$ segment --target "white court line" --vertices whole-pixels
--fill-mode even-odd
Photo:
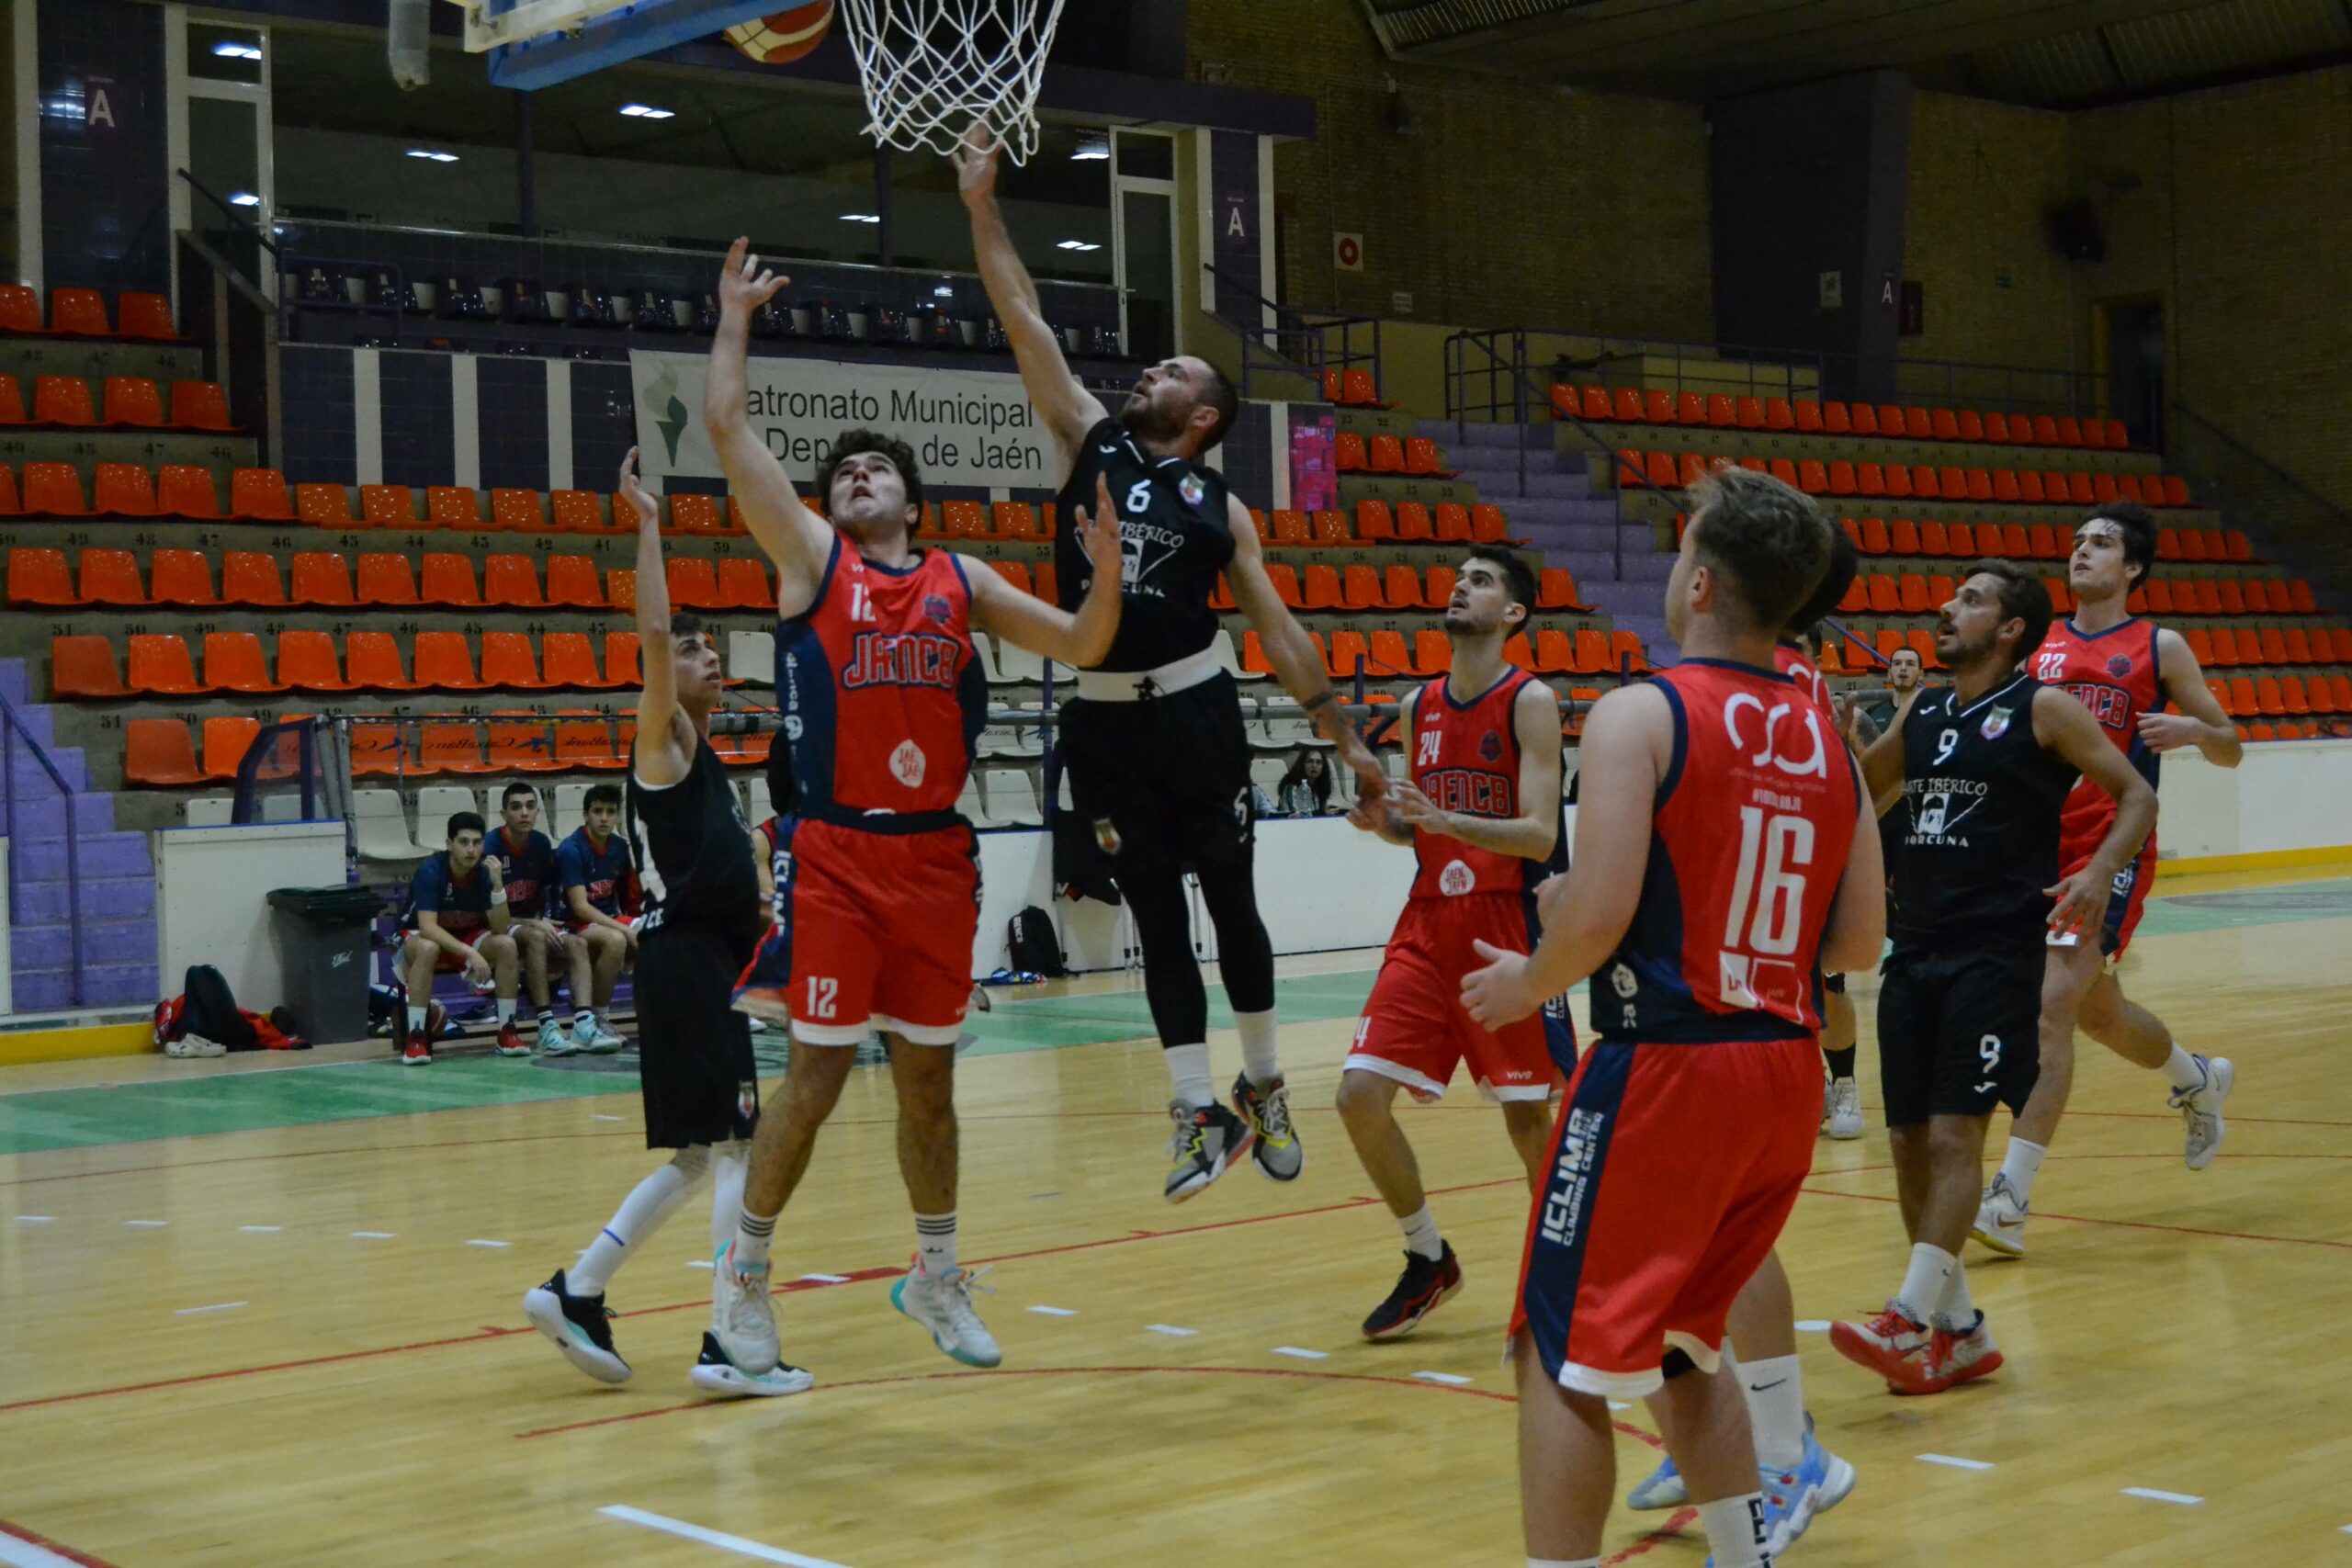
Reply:
[[[1980,1472],[1992,1470],[1996,1466],[1990,1462],[1936,1453],[1922,1453],[1915,1456],[1922,1462],[1959,1469]]]
[[[1075,1310],[1047,1305],[1032,1305],[1027,1310],[1032,1314],[1055,1317],[1073,1317],[1079,1314]]]
[[[148,1229],[167,1227],[170,1222],[163,1220],[141,1219],[124,1220],[123,1224],[125,1228],[144,1228]]]
[[[350,1233],[353,1238],[372,1240],[395,1238],[396,1233],[388,1233],[364,1230]]]
[[[0,1564],[6,1564],[10,1568],[76,1568],[74,1561],[34,1542],[27,1540],[4,1529],[0,1529]]]
[[[17,1214],[15,1219],[19,1223],[38,1224],[54,1223],[54,1217],[50,1215],[33,1214]]]
[[[690,1268],[707,1270],[711,1270],[715,1269],[715,1264],[712,1260],[705,1259],[689,1260],[686,1266]]]
[[[2205,1500],[2199,1496],[2162,1490],[2138,1487],[2121,1488],[2121,1495],[2149,1500],[2181,1506],[2199,1506]]]
[[[787,1565],[791,1568],[844,1568],[841,1563],[800,1554],[625,1506],[609,1506],[598,1510],[602,1515],[766,1562]]]
[[[241,1234],[277,1234],[282,1232],[283,1227],[278,1225],[247,1224],[239,1227]]]
[[[593,1119],[601,1122],[618,1122],[625,1119],[619,1116],[602,1113],[593,1113]]]
[[[1161,1324],[1148,1325],[1148,1331],[1173,1337],[1194,1337],[1198,1331],[1193,1329]]]
[[[174,1315],[190,1315],[223,1312],[241,1309],[249,1305],[249,1302],[241,1301],[235,1302],[175,1309]]]
[[[1413,1373],[1414,1379],[1452,1386],[1468,1385],[1473,1380],[1467,1376],[1434,1371],[1425,1371]]]
[[[1608,1406],[1611,1411],[1623,1411],[1633,1408],[1631,1403],[1614,1401],[1607,1401]]]
[[[837,1284],[850,1282],[850,1277],[828,1273],[810,1273],[799,1277],[800,1280],[817,1282],[826,1284]]]
[[[1798,1331],[1812,1332],[1827,1332],[1833,1325],[1828,1320],[1799,1320],[1793,1325]]]
[[[501,1249],[511,1247],[512,1243],[501,1240],[482,1239],[469,1239],[464,1244],[469,1247]]]
[[[1329,1353],[1317,1350],[1287,1346],[1274,1347],[1272,1353],[1296,1359],[1329,1359]]]

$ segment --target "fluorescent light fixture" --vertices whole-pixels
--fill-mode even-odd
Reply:
[[[410,148],[405,154],[411,158],[448,164],[459,161],[458,155],[448,152],[421,148]]]
[[[878,224],[881,220],[879,215],[861,213],[844,213],[840,215],[841,220],[865,224]]]
[[[262,50],[254,45],[233,41],[222,41],[215,44],[211,51],[215,57],[254,62],[259,62],[264,58]]]
[[[933,298],[946,299],[954,299],[956,291],[952,284],[943,282],[933,288],[932,293]]]
[[[674,118],[674,111],[639,103],[631,103],[623,106],[618,112],[625,117],[661,120]]]
[[[254,208],[260,205],[261,199],[258,196],[249,192],[238,191],[231,193],[227,198],[229,205],[241,208]]]
[[[1080,138],[1076,149],[1071,155],[1072,161],[1107,161],[1111,155],[1110,141],[1106,133],[1082,133]]]
[[[1080,252],[1092,252],[1101,249],[1101,245],[1074,239],[1067,239],[1057,243],[1057,248],[1068,251]]]

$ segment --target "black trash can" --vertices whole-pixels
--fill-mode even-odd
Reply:
[[[299,1033],[315,1043],[365,1040],[369,1030],[368,996],[372,925],[385,903],[379,894],[358,886],[277,889],[267,895],[285,989],[285,1006],[293,1015]]]

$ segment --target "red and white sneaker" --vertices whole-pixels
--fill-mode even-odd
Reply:
[[[1961,1382],[1989,1375],[2002,1367],[2005,1359],[1992,1338],[1984,1314],[1979,1309],[1970,1328],[1962,1334],[1942,1324],[1935,1325],[1924,1365],[1928,1387],[1915,1388],[1898,1386],[1890,1379],[1890,1390],[1900,1394],[1942,1392]]]
[[[528,1057],[533,1054],[530,1044],[526,1041],[514,1021],[511,1018],[500,1026],[493,1045],[495,1055],[502,1057]]]
[[[1881,1375],[1896,1393],[1919,1393],[1939,1391],[1928,1385],[1927,1359],[1936,1333],[1928,1325],[1910,1317],[1896,1303],[1890,1301],[1881,1313],[1864,1324],[1835,1323],[1830,1329],[1831,1344],[1842,1356]]]
[[[413,1034],[409,1037],[402,1049],[401,1060],[402,1066],[409,1066],[430,1065],[434,1060],[430,1045],[424,1035]]]

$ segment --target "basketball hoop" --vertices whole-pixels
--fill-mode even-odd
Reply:
[[[1064,0],[841,0],[840,9],[872,118],[868,130],[879,142],[910,152],[928,147],[943,155],[953,154],[973,120],[983,122],[1006,157],[1020,164],[1035,150],[1035,107],[1045,63]]]

